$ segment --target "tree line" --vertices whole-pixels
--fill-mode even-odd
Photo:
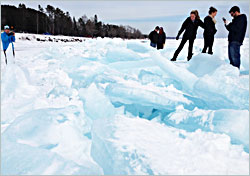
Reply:
[[[69,12],[65,12],[58,8],[48,5],[45,9],[38,5],[38,10],[28,8],[23,4],[19,4],[18,7],[7,5],[1,5],[1,24],[2,30],[4,25],[13,26],[16,32],[21,32],[42,34],[47,33],[54,35],[78,36],[87,37],[109,37],[113,38],[115,37],[131,39],[136,39],[146,37],[137,29],[133,28],[129,26],[121,26],[109,24],[105,24],[98,20],[97,14],[94,17],[88,18],[85,14],[76,21],[75,17],[71,18]]]

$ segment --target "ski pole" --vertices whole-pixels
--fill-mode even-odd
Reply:
[[[13,41],[12,43],[11,41],[12,45],[13,56],[15,59],[15,54]],[[10,33],[15,34],[14,31],[14,27],[12,25],[11,28],[12,32]]]
[[[13,56],[15,59],[15,54],[13,41],[12,43],[11,41],[12,44]]]
[[[6,50],[4,50],[5,60],[7,66],[7,61]]]

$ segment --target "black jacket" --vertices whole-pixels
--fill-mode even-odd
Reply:
[[[217,31],[215,27],[215,24],[212,18],[213,17],[207,16],[204,18],[204,36],[214,36]]]
[[[165,32],[162,33],[164,34],[160,34],[159,33],[158,38],[157,44],[165,44],[166,36]]]
[[[157,43],[158,39],[158,34],[155,30],[153,31],[149,34],[149,38],[152,43]]]
[[[245,36],[247,25],[247,18],[245,14],[242,14],[238,16],[233,19],[232,22],[227,25],[225,25],[227,30],[229,31],[228,40],[229,42],[236,41],[242,44]]]
[[[204,28],[204,23],[199,19],[195,19],[194,23],[189,16],[184,22],[182,25],[182,26],[178,33],[178,35],[179,37],[184,30],[185,30],[183,37],[183,38],[190,39],[194,39],[196,38],[197,30],[199,26],[203,28]]]

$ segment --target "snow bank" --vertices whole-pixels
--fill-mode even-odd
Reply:
[[[204,75],[213,73],[216,69],[222,65],[224,65],[227,63],[224,61],[219,59],[217,56],[206,54],[205,54],[202,53],[195,56],[190,60],[188,70],[193,73],[197,76],[199,77],[203,77]]]
[[[56,154],[47,150],[28,146],[29,145],[20,144],[2,140],[2,160],[1,165],[2,169],[1,173],[5,175],[12,175],[16,174],[25,175],[27,174],[32,175],[50,175],[54,174],[81,175],[84,173],[87,174],[98,174],[98,172],[94,172],[92,168],[84,167],[86,166],[81,166]]]
[[[80,96],[83,99],[84,103],[84,109],[86,110],[86,114],[94,120],[96,119],[103,118],[108,118],[114,116],[115,112],[115,110],[109,99],[102,93],[99,91],[95,85],[96,84],[91,84],[86,90],[84,89],[79,90]],[[94,97],[96,98],[93,98]]]
[[[202,132],[200,129],[192,133],[187,133],[184,131],[168,127],[159,123],[137,118],[128,118],[124,116],[115,116],[114,118],[108,119],[102,119],[95,121],[92,132],[93,142],[91,150],[91,155],[103,169],[105,174],[111,175],[116,174],[122,175],[126,174],[137,175],[150,175],[195,174],[221,174],[225,173],[236,174],[248,174],[248,154],[242,151],[241,147],[231,145],[229,136],[216,134],[208,132]]]
[[[90,153],[90,149],[91,141],[85,136],[83,134],[89,132],[86,128],[86,120],[84,120],[84,114],[73,106],[61,109],[42,109],[29,112],[17,118],[2,134],[2,154],[3,152],[2,161],[3,174],[52,174],[80,174],[84,173],[93,174],[101,174],[102,170],[95,163],[89,155]]]
[[[56,42],[36,41],[36,38],[45,39],[43,35],[17,34],[16,49],[16,58],[6,66],[2,60],[1,98],[2,106],[1,116],[2,138],[1,147],[2,151],[1,166],[3,174],[93,174],[97,175],[108,174],[131,174],[136,175],[143,174],[154,175],[165,174],[248,174],[249,156],[249,70],[248,45],[242,45],[242,66],[240,71],[229,64],[227,56],[227,39],[215,39],[215,45],[214,56],[200,53],[203,40],[197,39],[194,48],[194,58],[189,62],[185,62],[187,47],[180,54],[180,61],[174,62],[169,61],[178,44],[175,40],[167,40],[166,47],[163,51],[158,51],[149,46],[149,40],[95,39],[78,38],[83,42],[64,42],[59,40],[72,40],[68,36],[50,36]],[[18,40],[27,37],[32,40]]]
[[[249,132],[248,134],[249,126],[249,110],[235,110],[231,109],[211,110],[204,110],[196,108],[191,111],[185,109],[181,106],[179,106],[176,111],[170,114],[164,121],[166,124],[189,131],[194,131],[198,129],[201,129],[205,131],[212,131],[216,133],[224,133],[230,136],[233,143],[243,144],[247,153],[249,150]],[[241,124],[245,124],[244,126]]]
[[[35,86],[30,85],[29,80],[29,72],[25,69],[14,64],[9,64],[2,76],[1,97],[1,110],[2,108],[1,115],[1,123],[11,123],[15,118],[15,117],[20,115],[26,111],[33,108],[34,104],[33,104],[36,98],[35,98],[38,94],[37,90]]]
[[[183,96],[183,94],[177,91],[169,89],[160,88],[152,86],[144,86],[132,81],[128,81],[122,84],[117,83],[113,84],[109,84],[106,88],[106,89],[105,93],[115,101],[118,101],[123,103],[132,104],[138,104],[146,106],[152,106],[158,108],[163,108],[171,110],[171,109],[175,109],[176,105],[183,104],[187,105],[192,103],[191,102]]]
[[[157,52],[152,52],[151,57],[152,58],[154,59],[155,63],[171,77],[181,83],[184,90],[191,92],[195,83],[198,79],[195,75],[184,68],[179,67],[177,66],[172,62],[163,57]]]
[[[223,65],[218,68],[210,75],[206,75],[201,78],[195,83],[194,88],[194,92],[199,96],[200,96],[210,103],[210,101],[215,105],[213,106],[217,108],[219,107],[223,108],[223,106],[226,108],[232,108],[236,107],[242,109],[248,109],[249,107],[249,87],[242,86],[240,82],[241,77],[240,77],[238,69],[228,64],[227,65]]]

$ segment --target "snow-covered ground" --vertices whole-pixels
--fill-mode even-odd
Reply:
[[[180,54],[177,62],[169,62],[180,41],[172,40],[167,40],[164,50],[158,51],[150,47],[148,40],[96,39],[89,39],[77,38],[83,41],[71,42],[45,42],[37,41],[36,37],[42,39],[49,36],[25,34],[16,34],[16,58],[11,60],[11,47],[8,52],[9,64],[5,66],[3,51],[1,57],[1,164],[2,174],[82,174],[108,175],[145,174],[156,175],[165,174],[233,174],[238,175],[249,174],[249,39],[245,39],[244,43],[241,49],[241,70],[231,66],[228,61],[227,46],[227,39],[215,39],[213,56],[200,53],[203,46],[203,40],[199,39],[195,40],[194,49],[194,56],[190,62],[186,62],[187,45]],[[56,36],[50,36],[53,40],[60,39],[72,39],[72,37]],[[27,36],[31,40],[24,40]]]

